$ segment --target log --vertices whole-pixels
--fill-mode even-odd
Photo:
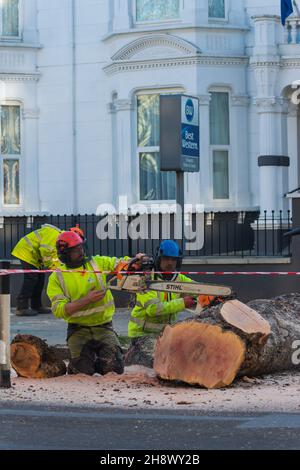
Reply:
[[[12,366],[20,377],[38,379],[51,378],[61,376],[66,374],[66,365],[57,355],[54,347],[49,347],[46,342],[37,337],[29,335],[17,335],[11,343],[11,362]]]
[[[257,328],[261,328],[261,334],[257,341],[265,342],[270,333],[270,325],[260,316],[253,310],[249,309],[246,305],[239,302],[235,302],[231,303],[227,302],[220,311],[221,315],[227,323],[234,325],[235,324],[241,329],[250,334],[255,334]],[[154,357],[156,346],[157,338],[153,336],[146,336],[135,340],[134,344],[130,347],[125,357],[125,362],[126,366],[137,365],[142,365],[148,367],[153,367]],[[178,347],[181,347],[182,336],[184,336],[184,330],[183,332],[179,326],[178,332],[179,336],[178,340],[179,344],[172,345],[172,351]],[[198,320],[205,317],[203,312],[200,317],[188,319],[188,323],[194,320],[196,320],[199,327]],[[205,331],[205,335],[210,334],[214,334],[212,328],[208,331]],[[228,307],[234,305],[237,307],[234,309]],[[250,310],[250,317],[246,315]],[[242,310],[245,315],[240,315]],[[198,329],[199,334],[201,334],[200,330]],[[190,333],[193,333],[192,329]]]
[[[199,385],[209,389],[229,386],[236,377],[261,375],[269,373],[286,371],[298,367],[292,360],[294,352],[293,343],[300,339],[300,294],[288,294],[269,300],[259,300],[253,301],[246,305],[236,300],[230,301],[208,309],[198,316],[165,328],[157,342],[154,353],[154,369],[157,375],[164,380],[179,381],[194,385]]]

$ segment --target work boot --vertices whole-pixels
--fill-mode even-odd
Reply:
[[[30,317],[38,315],[38,311],[29,308],[27,309],[17,309],[16,311],[16,315],[19,316]]]
[[[36,309],[39,315],[40,314],[52,314],[52,310],[50,308],[40,307]]]

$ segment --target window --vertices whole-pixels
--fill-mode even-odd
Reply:
[[[224,19],[225,17],[225,0],[209,0],[209,18],[215,18]]]
[[[0,0],[0,32],[1,36],[8,37],[19,37],[19,0]]]
[[[230,145],[230,137],[229,114],[229,94],[225,92],[211,92],[210,109],[210,141],[211,145]]]
[[[4,105],[0,107],[1,120],[0,118],[0,127],[1,149],[0,149],[2,172],[3,178],[2,183],[3,205],[20,205],[20,194],[19,175],[21,148],[20,115],[20,106]]]
[[[229,180],[229,162],[230,140],[230,126],[229,103],[229,94],[226,92],[211,92],[210,111],[210,144],[212,149],[213,171],[213,199],[229,199],[230,195]]]
[[[176,176],[174,172],[162,172],[160,169],[160,157],[159,150],[160,132],[159,109],[159,94],[153,94],[151,95],[140,95],[137,97],[138,151],[140,182],[140,199],[145,201],[166,200],[176,200]]]
[[[178,19],[180,12],[180,4],[179,0],[136,0],[136,19],[138,22],[149,21],[158,21]]]
[[[217,151],[213,151],[213,199],[229,199],[229,174],[228,155],[228,151],[221,151],[215,150]]]

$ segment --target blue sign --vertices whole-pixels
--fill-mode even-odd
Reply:
[[[197,97],[182,95],[160,95],[160,145],[161,167],[161,171],[192,172],[200,172],[200,145],[199,122],[199,101]]]
[[[191,99],[188,99],[185,106],[185,113],[187,121],[189,122],[193,121],[194,116],[195,112],[195,110],[193,102]]]
[[[182,96],[182,112],[181,135],[182,170],[188,172],[198,172],[200,169],[200,143],[199,120],[199,103],[197,99],[184,96]]]

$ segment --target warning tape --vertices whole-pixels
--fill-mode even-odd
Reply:
[[[137,271],[130,274],[141,275],[159,274],[162,275],[173,275],[177,274],[188,275],[198,275],[205,276],[209,275],[218,276],[282,276],[300,276],[300,272],[268,272],[264,271],[260,272],[221,272],[219,271],[215,272],[211,271],[203,272],[199,271],[161,272],[153,272]],[[71,270],[64,270],[62,271],[58,269],[56,270],[29,270],[13,269],[9,270],[1,269],[0,272],[0,276],[5,276],[21,274],[45,274],[57,272],[84,274],[89,273],[108,275],[128,275],[129,273],[126,271],[120,271],[116,272],[106,271]]]

